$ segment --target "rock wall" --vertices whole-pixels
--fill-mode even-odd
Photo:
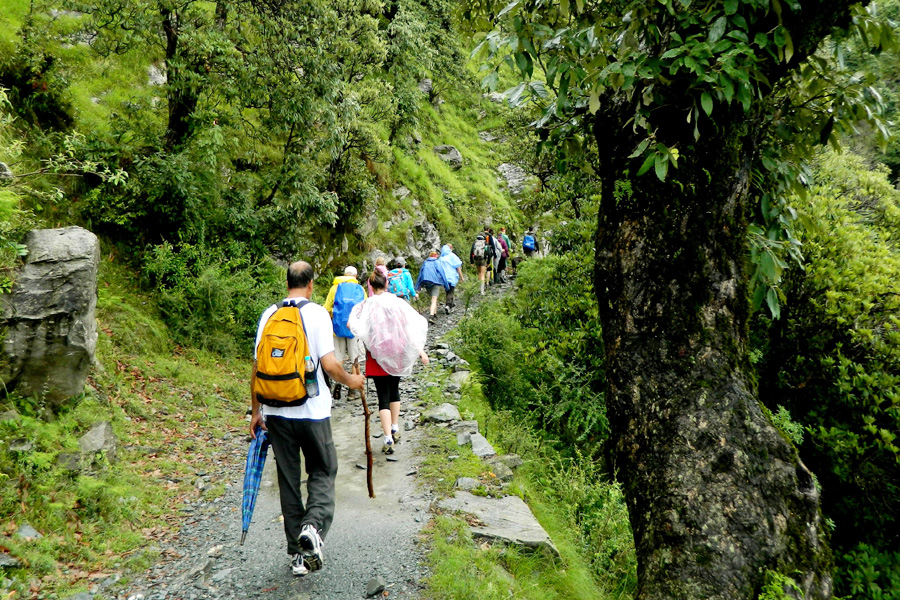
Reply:
[[[35,230],[26,235],[27,259],[11,293],[1,297],[4,361],[2,379],[7,389],[26,395],[39,394],[56,406],[69,397],[81,392],[90,367],[93,362],[97,339],[95,312],[97,297],[97,279],[100,254],[99,241],[94,234],[80,227],[70,227],[61,229]]]

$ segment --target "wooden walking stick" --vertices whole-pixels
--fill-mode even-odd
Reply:
[[[366,393],[366,385],[360,392],[364,413],[365,425],[364,429],[365,433],[366,452],[367,460],[367,485],[370,498],[375,498],[372,475],[373,467],[373,454],[371,445],[370,430],[370,411],[367,404]],[[353,361],[353,374],[360,374],[359,360],[358,358]]]

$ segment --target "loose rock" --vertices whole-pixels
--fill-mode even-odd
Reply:
[[[451,145],[441,145],[434,148],[435,152],[441,160],[448,164],[453,170],[457,170],[461,168],[463,164],[463,157],[457,148]]]
[[[17,530],[15,534],[17,538],[18,537],[29,541],[42,538],[44,536],[28,523],[23,523]]]
[[[447,423],[460,420],[461,420],[461,416],[457,407],[449,403],[445,403],[437,407],[429,410],[423,415],[423,422]]]
[[[477,479],[469,477],[462,477],[457,480],[455,486],[460,489],[467,491],[470,491],[478,487],[480,483]]]
[[[91,454],[102,451],[106,451],[106,456],[110,463],[115,462],[117,450],[117,439],[112,429],[110,421],[102,421],[93,425],[90,430],[79,439],[79,446],[82,452],[86,454]]]
[[[382,576],[377,576],[369,580],[366,589],[366,597],[372,597],[383,592],[386,586],[386,582]]]
[[[496,452],[490,443],[480,434],[476,433],[471,435],[472,450],[475,455],[482,459],[491,457],[496,455]]]

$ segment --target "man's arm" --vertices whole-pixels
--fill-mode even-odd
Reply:
[[[363,389],[366,381],[362,375],[350,374],[346,372],[341,364],[336,358],[334,352],[330,352],[320,358],[320,364],[325,371],[333,380],[346,386],[351,389]]]
[[[252,364],[252,369],[250,381],[251,403],[252,407],[250,427],[251,436],[254,440],[256,437],[256,429],[258,425],[261,429],[266,430],[265,422],[263,421],[260,408],[261,406],[257,398],[255,391],[257,375],[257,362],[255,359]]]

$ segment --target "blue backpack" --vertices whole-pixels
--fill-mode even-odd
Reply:
[[[526,234],[523,239],[523,250],[529,251],[533,251],[536,249],[535,242],[535,237],[531,235]]]
[[[339,337],[348,338],[354,338],[354,336],[347,326],[350,314],[354,306],[365,299],[364,289],[358,284],[353,282],[344,282],[338,285],[335,295],[332,316],[334,334]]]
[[[404,277],[404,272],[406,269],[398,268],[390,271],[388,275],[388,292],[399,297],[405,298],[408,300],[410,297],[410,291],[405,284]]]

